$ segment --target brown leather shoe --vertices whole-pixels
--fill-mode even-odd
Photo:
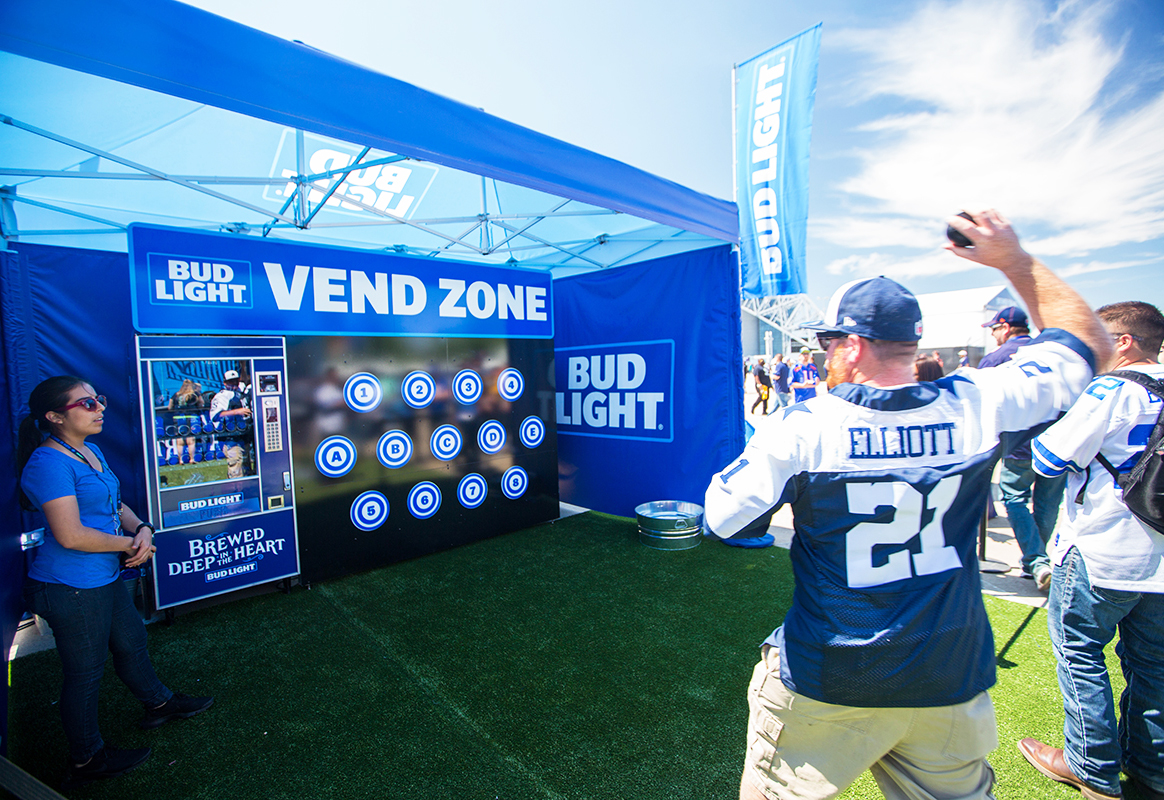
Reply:
[[[1087,800],[1122,800],[1122,794],[1111,795],[1092,788],[1079,779],[1072,771],[1066,762],[1061,748],[1053,748],[1032,738],[1025,738],[1018,743],[1018,748],[1027,761],[1038,771],[1053,780],[1067,784],[1078,789]]]

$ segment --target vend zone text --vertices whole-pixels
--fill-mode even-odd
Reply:
[[[568,357],[567,362],[567,392],[556,392],[556,420],[559,425],[585,426],[592,428],[614,428],[654,430],[663,428],[659,421],[659,406],[667,400],[664,392],[635,392],[647,378],[647,362],[642,356],[634,353]]]

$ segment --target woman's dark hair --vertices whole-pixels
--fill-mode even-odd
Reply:
[[[47,413],[68,404],[69,395],[74,388],[85,383],[83,379],[70,375],[49,377],[36,386],[30,394],[28,404],[30,413],[22,420],[19,427],[16,460],[16,472],[18,484],[24,468],[33,452],[42,442],[46,434],[51,432],[52,426],[46,417]],[[33,505],[21,489],[20,494],[21,505],[27,510],[32,510]]]
[[[919,355],[914,363],[914,370],[916,379],[920,382],[929,382],[941,379],[944,375],[944,371],[936,358],[931,355]]]

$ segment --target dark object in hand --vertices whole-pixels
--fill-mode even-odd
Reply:
[[[946,233],[948,239],[958,247],[969,248],[973,247],[971,240],[962,233],[953,227],[948,225]],[[976,224],[975,220],[969,213],[963,211],[956,214]]]

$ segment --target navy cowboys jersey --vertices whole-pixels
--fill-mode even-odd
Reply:
[[[1071,406],[1093,375],[1090,350],[1071,334],[1049,329],[1005,366],[983,371],[960,370],[936,382],[883,389],[846,383],[832,392],[786,409],[782,417],[760,425],[741,456],[712,479],[705,498],[705,518],[711,531],[726,539],[784,503],[792,504],[795,532],[790,549],[796,585],[785,623],[767,640],[781,647],[782,680],[793,691],[827,703],[864,707],[927,707],[961,704],[995,683],[993,640],[981,597],[976,541],[994,466],[999,457]]]

